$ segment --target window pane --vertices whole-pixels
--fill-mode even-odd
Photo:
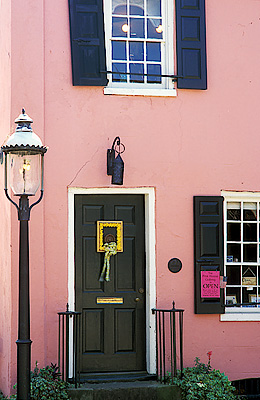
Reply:
[[[138,18],[130,18],[130,37],[135,38],[144,38],[144,19],[142,18],[136,19]]]
[[[129,42],[129,57],[131,61],[143,61],[144,59],[144,43],[142,42]]]
[[[240,241],[241,239],[241,224],[239,223],[227,223],[227,240],[230,241]]]
[[[130,15],[144,15],[144,0],[130,0]]]
[[[240,290],[240,288],[234,287],[227,287],[226,292],[226,304],[230,304],[241,303]]]
[[[228,202],[227,205],[227,219],[230,220],[241,220],[241,204],[238,202]]]
[[[127,80],[127,75],[125,74],[127,71],[127,64],[125,63],[113,63],[112,66],[112,70],[113,72],[115,71],[120,73],[116,74],[112,74],[112,81],[115,82],[126,82]]]
[[[227,284],[230,285],[241,285],[241,267],[239,266],[235,266],[231,265],[233,266],[227,266],[226,270],[227,278]]]
[[[243,212],[243,216],[244,220],[256,220],[257,216],[257,204],[255,203],[251,203],[247,202],[249,203],[244,203],[243,209],[244,208]]]
[[[148,64],[147,67],[147,72],[148,74],[161,75],[161,65],[155,64]],[[161,77],[153,76],[148,76],[147,78],[147,82],[150,83],[161,83]]]
[[[112,59],[115,60],[126,60],[126,42],[124,41],[112,41]]]
[[[244,254],[243,259],[244,262],[256,262],[257,260],[257,245],[255,244],[244,244],[243,247]]]
[[[228,261],[231,262],[240,262],[241,260],[241,248],[240,244],[227,244],[227,256],[229,257]]]
[[[242,289],[242,293],[243,303],[246,303],[255,302],[256,298],[257,288],[255,287],[251,287],[249,291],[248,288],[244,287]]]
[[[161,60],[161,43],[148,42],[146,45],[146,55],[147,61],[156,61],[160,62]]]
[[[244,223],[243,226],[243,241],[248,242],[256,242],[257,240],[257,224],[255,223]]]
[[[257,284],[256,277],[257,271],[257,267],[255,266],[243,266],[242,269],[242,284],[245,285],[255,285]],[[243,282],[243,278],[247,278],[250,280],[247,282]]]
[[[144,83],[144,76],[142,75],[135,75],[136,73],[141,74],[145,73],[144,72],[144,68],[143,64],[135,64],[131,63],[130,66],[130,82]]]
[[[127,22],[127,18],[123,17],[113,17],[112,20],[112,36],[115,37],[126,37],[127,35],[127,30],[128,26]]]
[[[151,19],[151,18],[147,20],[147,37],[149,38],[162,39],[162,34],[163,30],[162,25],[162,20],[160,19]]]
[[[147,15],[152,16],[161,16],[161,0],[147,0]]]
[[[117,14],[126,15],[127,11],[126,0],[112,0],[112,12],[113,14]]]

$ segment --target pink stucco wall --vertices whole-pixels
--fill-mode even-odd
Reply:
[[[120,96],[104,96],[102,88],[72,86],[68,10],[67,2],[60,0],[28,0],[21,8],[18,0],[12,0],[12,13],[5,5],[0,5],[11,18],[11,32],[5,27],[4,35],[11,38],[11,65],[7,58],[1,65],[1,78],[6,95],[3,108],[7,113],[4,120],[0,119],[2,140],[10,130],[9,126],[23,107],[34,120],[34,130],[49,148],[46,158],[44,201],[33,210],[30,224],[31,304],[31,318],[32,358],[42,365],[57,360],[57,311],[64,310],[67,298],[68,187],[111,187],[109,178],[106,174],[106,150],[111,144],[115,136],[119,135],[127,148],[124,154],[125,168],[124,187],[153,186],[156,190],[156,232],[157,304],[161,307],[169,307],[173,298],[178,306],[185,309],[185,365],[191,365],[196,355],[206,362],[206,352],[213,350],[212,365],[229,375],[231,379],[259,376],[259,346],[260,324],[256,322],[219,322],[219,315],[195,315],[193,301],[193,195],[219,195],[222,189],[260,191],[260,183],[257,177],[260,139],[258,132],[260,114],[258,110],[260,55],[260,2],[255,0],[206,0],[208,72],[208,91],[178,90],[176,98]],[[5,285],[5,307],[0,309],[1,316],[6,315],[0,335],[0,356],[1,384],[5,389],[10,370],[11,382],[15,383],[15,342],[17,334],[17,289],[18,227],[16,211],[12,208],[12,264],[8,253],[9,237],[3,230],[0,237],[1,255],[1,268],[4,278],[0,282],[0,298],[3,298],[1,287]],[[171,274],[167,268],[168,259],[176,256],[183,261],[183,270],[177,274]],[[0,222],[11,232],[9,215],[10,207],[1,194],[0,203],[6,210]],[[1,341],[8,344],[3,357]]]

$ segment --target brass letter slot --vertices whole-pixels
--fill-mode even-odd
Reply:
[[[97,297],[97,304],[123,304],[123,298],[119,297]]]

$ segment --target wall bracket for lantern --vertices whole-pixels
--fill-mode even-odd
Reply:
[[[125,147],[123,143],[121,143],[120,137],[116,137],[113,142],[112,147],[112,148],[107,150],[107,175],[111,175],[112,177],[112,184],[116,184],[121,185],[123,184],[124,164],[123,159],[122,161],[121,154],[125,151]],[[117,157],[115,157],[115,153],[118,153]]]

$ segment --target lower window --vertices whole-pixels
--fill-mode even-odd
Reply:
[[[251,308],[255,310],[260,308],[260,298],[260,204],[260,194],[252,197],[234,198],[236,197],[225,198],[224,209],[224,218],[225,222],[224,227],[224,261],[224,274],[227,279],[227,284],[225,290],[225,304],[234,308],[246,311]],[[230,307],[226,307],[227,312]]]

